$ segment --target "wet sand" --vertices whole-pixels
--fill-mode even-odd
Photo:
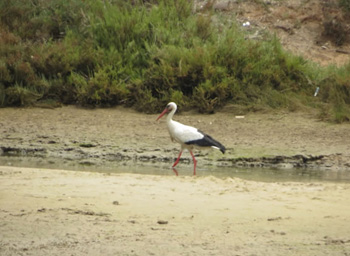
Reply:
[[[0,166],[0,255],[349,255],[350,247],[350,184],[325,182],[263,182],[249,181],[237,178],[226,178],[182,176],[184,170],[189,171],[192,167],[189,154],[184,153],[184,159],[177,167],[180,176],[167,176],[99,173],[5,166]],[[121,164],[127,166],[143,163],[156,166],[160,165],[172,172],[170,167],[178,152],[178,146],[171,143],[163,121],[155,123],[156,115],[144,115],[125,108],[85,110],[73,107],[64,107],[57,109],[0,109],[0,146],[2,155],[50,159],[52,166],[61,162],[78,162],[100,167],[108,163]],[[311,113],[289,113],[251,114],[237,120],[236,113],[228,109],[214,115],[202,115],[187,113],[176,115],[176,120],[198,127],[223,143],[228,149],[225,155],[215,151],[197,151],[198,165],[197,174],[206,166],[269,165],[289,168],[298,165],[302,168],[320,168],[324,171],[348,171],[350,150],[349,124],[338,125],[320,122]]]

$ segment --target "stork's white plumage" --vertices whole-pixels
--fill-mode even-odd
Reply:
[[[196,172],[196,166],[197,162],[194,156],[192,151],[194,147],[211,147],[219,150],[223,153],[225,153],[225,147],[220,143],[208,135],[191,126],[185,125],[173,120],[172,119],[177,109],[177,105],[173,102],[169,102],[163,112],[161,113],[157,119],[157,121],[168,112],[167,121],[167,125],[170,136],[172,140],[177,142],[181,145],[181,149],[177,159],[173,165],[174,168],[178,163],[184,149],[187,149],[190,153],[192,157],[194,165],[194,175]]]

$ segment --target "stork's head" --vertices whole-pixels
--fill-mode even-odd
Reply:
[[[163,111],[159,116],[157,119],[157,121],[164,115],[167,113],[171,112],[171,111],[175,112],[177,108],[177,107],[176,103],[172,102],[168,103],[166,107]]]

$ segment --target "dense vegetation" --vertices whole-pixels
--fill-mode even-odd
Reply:
[[[339,122],[350,121],[350,63],[340,68],[321,68],[299,57],[293,56],[283,50],[277,38],[267,34],[262,41],[246,40],[244,32],[231,20],[220,14],[207,10],[194,14],[192,2],[185,0],[125,1],[121,0],[1,0],[0,8],[0,106],[23,106],[41,103],[54,103],[107,106],[123,104],[147,112],[159,111],[168,101],[175,101],[184,109],[194,107],[203,112],[212,112],[228,103],[252,110],[268,108],[285,108],[293,111],[306,106],[320,109],[321,117]],[[317,86],[321,88],[318,97],[312,97]]]

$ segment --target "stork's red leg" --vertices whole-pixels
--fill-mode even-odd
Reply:
[[[196,175],[196,168],[197,160],[195,158],[193,153],[192,152],[191,150],[190,153],[193,159],[194,166],[194,170],[193,175]]]
[[[182,154],[182,150],[181,150],[176,161],[174,163],[172,167],[175,167],[178,163]]]
[[[172,168],[172,169],[176,176],[178,176],[178,173],[176,169],[174,168]]]

